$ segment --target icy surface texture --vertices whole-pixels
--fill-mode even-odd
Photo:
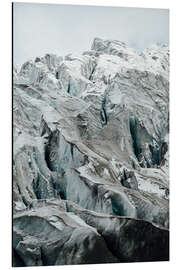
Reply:
[[[164,45],[155,45],[140,54],[120,41],[95,38],[90,50],[78,56],[70,54],[64,57],[48,54],[25,63],[20,67],[14,67],[13,74],[13,196],[13,266],[80,264],[169,260],[169,182],[168,173],[169,151],[169,48]]]

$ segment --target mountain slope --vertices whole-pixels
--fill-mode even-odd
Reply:
[[[167,46],[155,45],[140,54],[118,41],[95,38],[90,51],[85,52],[79,56],[68,55],[63,58],[49,54],[24,63],[20,70],[14,68],[13,93],[13,205],[14,219],[13,230],[14,266],[51,265],[91,263],[168,260],[169,242],[169,204],[168,153],[169,143],[168,139],[169,129],[169,50]],[[39,237],[37,230],[40,225],[42,232]],[[50,251],[46,250],[45,244],[50,246]],[[55,255],[51,258],[50,252]]]

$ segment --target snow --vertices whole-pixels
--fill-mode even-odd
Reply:
[[[153,183],[148,179],[146,179],[138,177],[137,180],[138,178],[138,188],[143,191],[146,192],[158,195],[158,196],[163,197],[165,196],[165,189],[160,188],[159,185]]]
[[[109,172],[107,168],[104,168],[104,172],[103,173],[105,177],[108,176],[109,177],[110,176]]]

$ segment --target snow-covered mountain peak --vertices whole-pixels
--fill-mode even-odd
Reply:
[[[116,55],[123,58],[127,58],[127,55],[136,54],[136,52],[134,49],[130,48],[123,42],[116,40],[104,40],[99,38],[95,38],[92,44],[91,49],[98,52],[100,54],[105,54]]]

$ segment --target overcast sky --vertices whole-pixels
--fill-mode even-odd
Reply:
[[[164,9],[125,8],[115,7],[82,6],[66,5],[20,3],[14,3],[13,11],[14,17],[13,25],[14,33],[13,41],[14,53],[14,63],[21,64],[29,59],[33,59],[37,56],[42,56],[47,53],[53,53],[64,56],[69,53],[78,54],[90,49],[94,37],[98,37],[106,39],[114,39],[126,42],[129,46],[133,47],[139,51],[156,43],[164,43],[168,44],[169,40],[169,11]]]

